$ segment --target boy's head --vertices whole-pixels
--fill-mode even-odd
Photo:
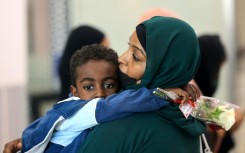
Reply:
[[[94,44],[92,45],[84,46],[73,55],[70,62],[70,68],[71,80],[72,84],[70,88],[72,95],[80,98],[84,100],[90,100],[90,99],[103,97],[104,98],[118,91],[118,58],[117,54],[114,50],[106,48],[102,45]]]

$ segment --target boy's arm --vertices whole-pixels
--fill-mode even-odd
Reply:
[[[22,147],[22,151],[25,152],[43,152],[49,142],[56,125],[63,120],[64,120],[64,118],[56,113],[52,110],[49,110],[46,115],[41,118],[38,119],[33,122],[23,131],[22,136],[22,143],[23,143]]]
[[[87,102],[87,104],[83,106],[71,117],[62,121],[62,123],[55,127],[55,132],[52,137],[50,141],[54,143],[61,144],[65,146],[69,145],[78,135],[80,133],[84,130],[94,126],[99,123],[113,120],[121,118],[131,114],[135,112],[142,112],[153,111],[158,109],[163,106],[170,104],[161,98],[157,97],[153,95],[153,91],[149,91],[146,87],[138,90],[129,90],[122,92],[119,94],[115,94],[105,99],[97,98]],[[61,138],[62,135],[66,135],[69,134],[69,138]]]
[[[137,90],[127,90],[122,92],[118,94],[114,94],[110,96],[105,99],[100,98],[94,99],[89,102],[84,106],[71,118],[65,120],[62,125],[61,125],[55,129],[59,131],[66,130],[76,131],[83,130],[92,127],[100,123],[109,121],[121,118],[136,112],[147,112],[156,110],[160,108],[169,104],[169,102],[161,98],[154,95],[152,91],[146,88],[142,88]]]
[[[145,88],[141,88],[137,90],[126,90],[118,94],[114,94],[110,96],[105,99],[100,98],[94,99],[90,101],[77,112],[74,116],[70,118],[65,120],[60,126],[55,129],[58,131],[67,131],[65,130],[74,131],[78,131],[86,129],[94,126],[100,123],[109,121],[121,118],[129,115],[136,112],[146,112],[158,110],[160,108],[169,104],[169,102],[161,98],[154,95],[152,90]],[[175,93],[180,97],[182,97],[182,102],[188,102],[190,93],[180,89],[181,88],[169,88],[165,90],[171,91]]]
[[[50,141],[52,137],[56,127],[60,125],[67,118],[68,118],[74,114],[78,110],[87,103],[87,101],[81,100],[77,97],[71,97],[59,102],[57,103],[59,104],[55,104],[51,110],[47,111],[47,113],[42,117],[29,124],[27,128],[23,131],[22,136],[22,140],[23,144],[22,151],[25,152],[43,152]],[[10,145],[13,144],[12,142]]]
[[[97,106],[95,110],[95,116],[98,123],[106,122],[109,121],[121,118],[137,112],[146,112],[158,110],[160,108],[164,106],[169,105],[169,102],[163,99],[158,97],[153,94],[153,90],[150,90],[146,88],[141,88],[137,90],[128,90],[124,91],[119,94],[110,96],[106,99],[103,99],[97,103]]]

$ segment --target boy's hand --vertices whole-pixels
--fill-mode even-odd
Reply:
[[[194,102],[200,97],[201,93],[200,89],[195,85],[193,84],[188,83],[188,84],[182,87],[183,90],[187,92],[189,96],[191,101]]]
[[[14,140],[5,144],[4,148],[3,153],[15,153],[20,150],[22,149],[22,139],[20,138],[15,140]]]
[[[165,89],[162,89],[169,92],[172,92],[179,96],[180,100],[181,100],[180,103],[183,103],[188,102],[189,98],[189,94],[180,88],[169,88]]]

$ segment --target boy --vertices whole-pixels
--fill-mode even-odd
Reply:
[[[90,127],[95,126],[96,124],[120,118],[130,114],[133,112],[143,112],[156,110],[163,106],[168,105],[168,102],[160,98],[153,95],[152,92],[145,88],[140,89],[136,91],[134,90],[129,90],[122,92],[119,94],[112,94],[118,91],[117,75],[118,67],[118,58],[116,53],[111,49],[107,49],[100,45],[92,45],[86,46],[74,54],[71,60],[71,76],[72,84],[70,89],[73,96],[55,105],[52,110],[48,111],[46,115],[33,123],[22,133],[23,145],[22,152],[76,152],[79,145],[83,142]],[[126,102],[124,99],[127,97]]]

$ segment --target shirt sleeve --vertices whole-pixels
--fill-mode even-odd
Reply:
[[[81,131],[88,128],[92,127],[98,124],[97,120],[96,122],[95,112],[97,103],[101,100],[101,98],[97,98],[90,101],[84,106],[80,109],[70,118],[66,119],[60,124],[56,128],[56,130],[60,131],[64,130],[65,131]]]
[[[119,94],[115,94],[105,99],[100,99],[102,100],[98,101],[95,113],[95,116],[98,123],[106,122],[109,121],[121,118],[129,115],[133,113],[142,112],[146,112],[158,110],[160,108],[164,106],[169,105],[169,102],[161,98],[156,96],[153,94],[153,90],[150,90],[146,88],[141,88],[137,90],[126,90],[124,91]]]
[[[169,104],[169,102],[161,98],[154,95],[151,90],[145,88],[141,88],[137,90],[127,90],[122,92],[118,94],[114,94],[105,99],[101,98],[94,99],[89,102],[83,107],[72,117],[66,120],[55,129],[59,131],[61,130],[80,131],[94,126],[99,123],[106,122],[124,117],[137,112],[147,112],[156,110],[160,108]]]

